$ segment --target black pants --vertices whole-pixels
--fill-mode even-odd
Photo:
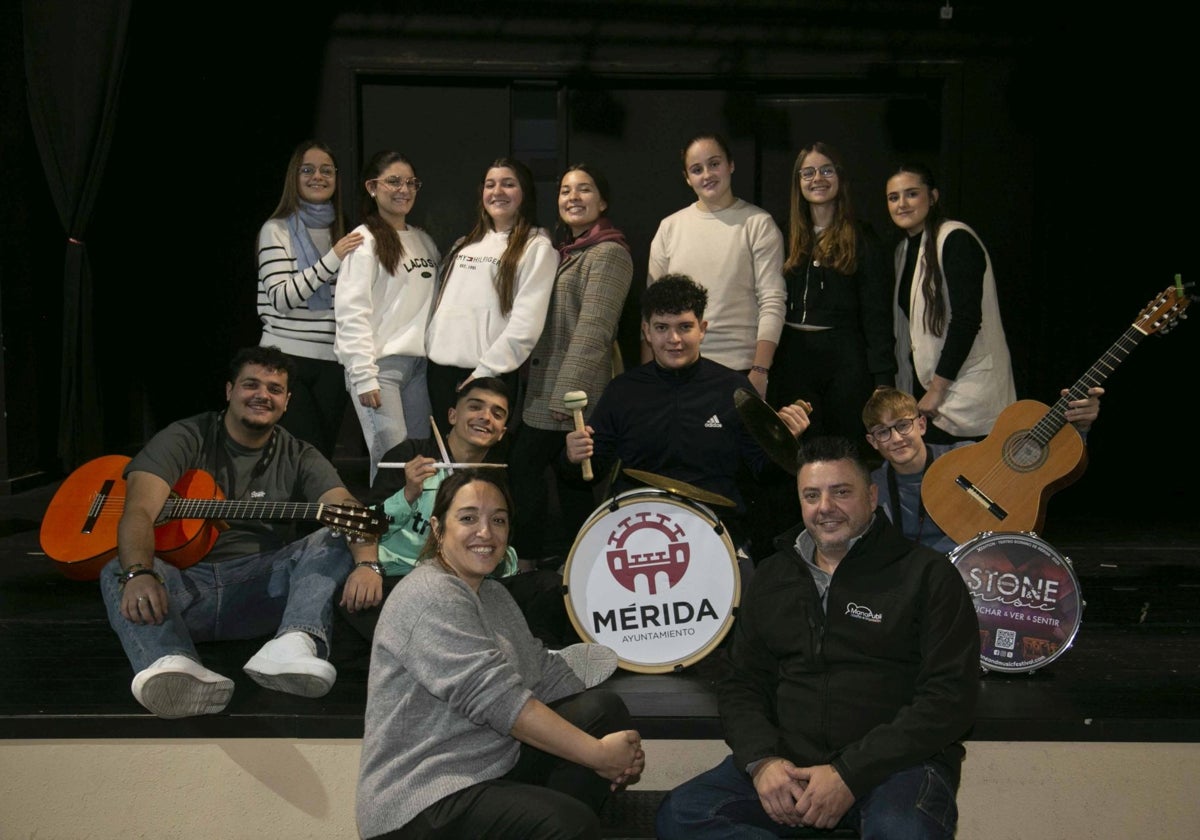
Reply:
[[[294,436],[313,445],[328,459],[332,459],[348,402],[348,395],[344,369],[338,362],[300,357],[288,354],[294,368],[288,382],[291,393],[288,408],[279,423]]]
[[[816,331],[803,331],[785,326],[770,374],[768,397],[773,407],[778,408],[802,398],[812,404],[813,410],[807,435],[842,435],[866,448],[862,411],[873,390],[873,379],[866,365],[866,350],[864,338],[853,329],[832,329]]]
[[[422,840],[476,838],[495,840],[589,840],[601,837],[597,815],[609,793],[609,782],[592,770],[523,744],[516,766],[501,778],[482,782],[449,795],[430,806],[401,829],[378,836],[378,840]],[[548,704],[562,717],[595,737],[632,728],[630,714],[619,696],[602,689],[595,689]]]
[[[509,472],[516,510],[511,540],[520,557],[539,561],[549,555],[559,555],[564,561],[581,529],[596,507],[592,486],[582,480],[580,467],[568,464],[560,457],[565,445],[565,432],[536,428],[525,424],[515,436],[508,462]],[[557,509],[550,504],[551,481],[555,489]]]

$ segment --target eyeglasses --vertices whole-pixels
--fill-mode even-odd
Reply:
[[[323,165],[318,167],[308,164],[300,165],[299,172],[303,177],[310,177],[319,172],[323,177],[330,178],[334,177],[337,171],[335,167],[328,165]]]
[[[393,176],[385,179],[373,179],[379,184],[394,192],[406,187],[413,192],[420,191],[423,182],[418,178],[402,178],[398,176]]]
[[[804,181],[812,181],[818,172],[825,179],[834,177],[837,173],[837,167],[833,165],[825,165],[818,167],[805,167],[799,170],[799,178]]]
[[[871,430],[870,434],[877,442],[882,443],[887,442],[891,437],[893,430],[900,436],[906,435],[911,432],[915,421],[918,418],[913,417],[909,418],[902,418],[891,425],[876,429]]]

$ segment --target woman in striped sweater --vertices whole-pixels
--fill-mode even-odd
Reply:
[[[292,396],[281,424],[297,437],[316,446],[328,459],[332,455],[347,402],[344,374],[334,352],[334,328],[333,289],[342,260],[364,241],[361,232],[344,233],[336,162],[330,147],[311,139],[296,146],[289,162],[279,205],[259,232],[257,247],[258,279],[257,308],[263,327],[260,345],[276,345],[293,359],[294,373],[289,384]]]

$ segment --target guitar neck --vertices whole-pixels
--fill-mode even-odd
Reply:
[[[1125,360],[1146,334],[1135,326],[1130,326],[1125,332],[1068,390],[1067,394],[1059,398],[1048,413],[1034,426],[1029,435],[1044,445],[1057,434],[1067,422],[1065,416],[1069,402],[1087,398],[1090,387],[1100,387],[1121,362]]]
[[[309,520],[318,519],[324,505],[319,503],[251,501],[197,499],[174,497],[167,500],[160,514],[160,519],[247,520]]]

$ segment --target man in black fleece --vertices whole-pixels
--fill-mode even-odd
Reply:
[[[855,828],[864,837],[953,838],[957,820],[956,795],[964,751],[961,741],[973,725],[978,688],[980,650],[976,615],[965,583],[943,555],[906,539],[877,508],[877,493],[859,449],[847,439],[821,437],[802,443],[798,487],[804,523],[779,538],[777,553],[761,562],[743,600],[717,701],[731,755],[721,764],[670,792],[657,813],[660,839],[728,837],[749,826],[787,837],[801,826]]]

